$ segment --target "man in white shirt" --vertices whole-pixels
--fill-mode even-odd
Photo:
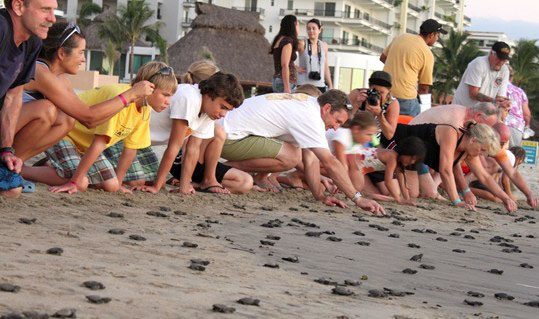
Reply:
[[[506,64],[509,58],[510,48],[505,42],[496,42],[487,56],[478,57],[468,64],[460,83],[456,91],[453,103],[458,105],[471,106],[479,102],[484,102],[499,103],[501,107],[507,108],[510,107],[510,102],[507,98],[507,88],[509,80],[509,70]]]
[[[287,171],[295,167],[304,172],[307,183],[316,199],[328,205],[346,207],[344,203],[333,197],[325,195],[320,183],[320,162],[326,167],[327,172],[339,189],[358,206],[377,215],[385,213],[383,209],[377,202],[362,198],[360,193],[356,192],[342,164],[330,153],[325,135],[327,129],[336,129],[348,120],[349,114],[347,107],[349,102],[345,93],[338,90],[329,90],[317,99],[303,94],[270,94],[253,97],[245,100],[242,106],[230,112],[222,121],[227,137],[221,156],[228,160],[227,165],[249,172],[266,173]]]
[[[215,125],[215,121],[225,116],[227,112],[240,105],[244,100],[243,90],[235,75],[218,72],[206,80],[194,85],[186,84],[179,85],[171,100],[170,107],[162,112],[152,112],[150,125],[152,145],[168,145],[158,169],[154,166],[157,176],[152,186],[136,187],[147,192],[156,193],[164,186],[169,171],[179,182],[178,192],[186,195],[195,193],[194,182],[200,191],[214,193],[243,193],[249,191],[252,187],[252,177],[248,174],[217,162],[226,136],[221,126]],[[137,154],[137,158],[151,157],[155,155],[152,150],[145,149]],[[178,152],[187,139],[183,153]]]

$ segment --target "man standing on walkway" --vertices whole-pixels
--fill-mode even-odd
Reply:
[[[434,45],[438,39],[440,33],[448,34],[437,21],[432,19],[428,19],[420,26],[420,35],[408,34],[404,34],[397,37],[384,50],[379,59],[385,64],[384,71],[390,73],[393,79],[392,95],[398,99],[400,106],[400,114],[404,115],[417,116],[420,112],[420,106],[418,98],[418,94],[427,94],[429,89],[433,82],[433,75],[434,57],[429,47]]]
[[[455,93],[453,104],[467,106],[471,106],[479,102],[489,102],[498,104],[499,107],[509,108],[511,104],[507,97],[507,88],[509,81],[509,70],[506,64],[509,58],[510,48],[505,42],[495,42],[488,56],[481,56],[476,58],[468,64],[463,76]]]
[[[0,74],[0,195],[15,197],[20,193],[21,179],[19,175],[23,162],[15,156],[12,146],[19,114],[22,104],[23,86],[33,78],[35,70],[35,61],[41,48],[41,40],[47,37],[48,30],[56,20],[53,10],[57,8],[57,0],[4,0],[6,9],[0,9],[0,63],[2,67]]]

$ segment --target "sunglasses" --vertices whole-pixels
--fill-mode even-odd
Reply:
[[[151,79],[157,75],[162,75],[167,76],[174,75],[174,71],[172,67],[168,66],[161,68],[158,72],[152,75],[148,80],[150,83],[151,81]]]
[[[67,34],[61,42],[59,47],[62,47],[64,44],[74,33],[81,34],[81,30],[80,30],[79,26],[72,22],[73,23],[69,23],[62,33],[62,35]],[[67,32],[70,28],[71,30],[71,31],[67,33]]]

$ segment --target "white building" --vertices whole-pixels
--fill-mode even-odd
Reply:
[[[508,37],[505,33],[501,32],[493,32],[471,31],[467,31],[469,35],[468,39],[471,41],[475,41],[478,46],[479,46],[480,50],[486,53],[491,52],[492,46],[495,42],[502,41],[506,43],[511,47],[515,47],[515,42]]]
[[[336,0],[328,1],[296,0],[201,0],[204,2],[239,10],[259,12],[260,22],[266,30],[266,37],[270,43],[278,32],[282,17],[288,14],[296,15],[300,23],[300,37],[306,37],[305,26],[306,22],[313,18],[319,19],[323,25],[322,39],[329,44],[330,54],[329,61],[333,74],[335,86],[346,91],[355,86],[364,86],[370,73],[383,67],[378,58],[384,47],[390,43],[393,37],[406,32],[417,33],[422,22],[429,18],[434,18],[447,27],[462,30],[471,23],[470,19],[464,16],[464,0]],[[196,17],[195,6],[196,0],[145,0],[156,13],[153,21],[160,20],[166,25],[161,29],[161,34],[171,45],[188,32],[192,21]],[[82,0],[58,0],[59,8],[68,20],[75,20],[78,8]],[[135,52],[137,65],[154,58],[159,50],[144,49],[136,47]],[[126,5],[128,0],[91,0],[106,9],[120,5]]]

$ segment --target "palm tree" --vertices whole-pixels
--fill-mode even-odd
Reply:
[[[104,52],[108,62],[108,73],[109,75],[113,75],[114,69],[115,64],[120,57],[121,57],[121,53],[120,52],[112,41],[112,40],[108,39],[104,48]]]
[[[106,40],[106,44],[104,48],[105,56],[106,54],[109,64],[109,74],[113,74],[114,64],[118,59],[121,54],[121,51],[126,47],[127,43],[127,34],[121,20],[116,14],[111,14],[106,16],[103,22],[100,26],[98,31],[100,37]]]
[[[83,30],[90,25],[91,21],[89,17],[95,14],[98,14],[102,12],[102,8],[98,5],[94,3],[91,1],[86,1],[81,5],[77,20],[77,23]]]
[[[451,30],[449,36],[445,39],[440,39],[441,49],[434,49],[435,61],[434,76],[435,80],[433,86],[433,90],[437,95],[436,101],[440,100],[445,101],[447,96],[452,94],[457,87],[467,66],[472,60],[481,55],[481,52],[475,42],[466,40],[470,34],[458,32]]]
[[[128,2],[127,6],[120,6],[118,10],[119,15],[119,19],[124,28],[124,33],[125,31],[127,41],[129,44],[131,49],[129,62],[130,80],[133,76],[134,50],[135,44],[146,35],[155,33],[155,30],[159,30],[163,23],[161,22],[156,22],[152,24],[147,24],[148,20],[153,16],[154,12],[144,0],[132,0]]]
[[[528,96],[530,109],[534,114],[535,119],[539,116],[539,108],[537,108],[539,101],[539,49],[536,44],[537,40],[520,39],[517,44],[510,61],[510,64],[513,69],[513,83],[524,90]]]
[[[153,45],[159,49],[160,53],[160,55],[159,60],[167,64],[169,64],[168,59],[168,47],[169,47],[168,43],[165,39],[161,37],[159,33],[159,29],[152,29],[151,31],[146,34],[148,40],[152,42]]]

